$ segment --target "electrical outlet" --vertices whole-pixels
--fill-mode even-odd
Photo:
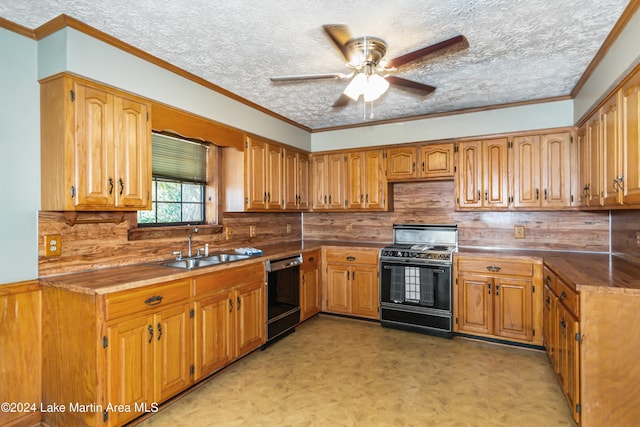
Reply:
[[[47,235],[44,237],[45,245],[45,257],[57,256],[61,256],[61,235]]]
[[[256,235],[256,226],[254,225],[250,225],[249,229],[249,233],[250,237],[255,237]]]
[[[286,234],[290,234],[292,232],[292,228],[291,224],[286,224]]]
[[[231,239],[233,234],[232,229],[233,228],[228,226],[226,227],[225,228],[225,238],[226,240],[230,240]]]
[[[636,243],[639,248],[640,246],[640,232],[637,232],[636,235]]]
[[[523,225],[519,226],[515,226],[514,229],[514,238],[517,239],[524,239],[525,237],[525,226],[521,226]]]
[[[352,224],[347,224],[345,228],[345,231],[348,232],[352,232]]]

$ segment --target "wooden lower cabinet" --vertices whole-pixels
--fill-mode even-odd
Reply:
[[[301,311],[300,320],[301,322],[320,312],[321,308],[321,288],[319,278],[320,249],[303,253],[303,262],[300,268],[300,303]]]
[[[542,267],[538,261],[498,258],[466,257],[462,255],[456,257],[456,273],[454,282],[454,302],[455,332],[502,339],[532,344],[542,345],[542,289],[539,285]]]
[[[580,395],[580,327],[578,317],[580,310],[578,293],[570,287],[555,274],[545,266],[544,271],[544,343],[548,356],[575,421],[579,423],[581,410]]]
[[[261,346],[265,341],[264,264],[258,263],[250,266],[233,268],[196,277],[194,281],[194,290],[195,296],[194,373],[196,381],[209,375],[225,366],[232,361]]]
[[[356,248],[344,249],[336,249],[330,248],[325,250],[322,258],[325,263],[325,269],[326,273],[323,278],[325,285],[324,311],[335,313],[375,319],[379,319],[378,254],[378,250]]]

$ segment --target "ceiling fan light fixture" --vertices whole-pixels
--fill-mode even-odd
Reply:
[[[345,89],[343,93],[350,98],[355,101],[364,93],[368,84],[367,77],[364,73],[357,73],[355,77],[351,81]]]
[[[367,85],[363,94],[365,102],[371,102],[378,99],[381,95],[385,93],[389,87],[389,82],[384,78],[377,74],[370,74],[367,79]]]

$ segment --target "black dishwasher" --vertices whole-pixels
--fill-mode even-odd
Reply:
[[[300,322],[300,265],[302,261],[301,253],[291,257],[266,261],[267,279],[267,343],[288,333],[293,332],[295,327]]]

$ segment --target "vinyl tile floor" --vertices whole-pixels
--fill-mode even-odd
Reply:
[[[452,340],[416,333],[384,328],[374,323],[320,314],[297,327],[296,332],[260,351],[255,351],[224,370],[196,390],[175,401],[138,425],[142,427],[213,426],[447,426],[537,427],[576,426],[545,353],[541,351],[504,346],[456,337]]]

